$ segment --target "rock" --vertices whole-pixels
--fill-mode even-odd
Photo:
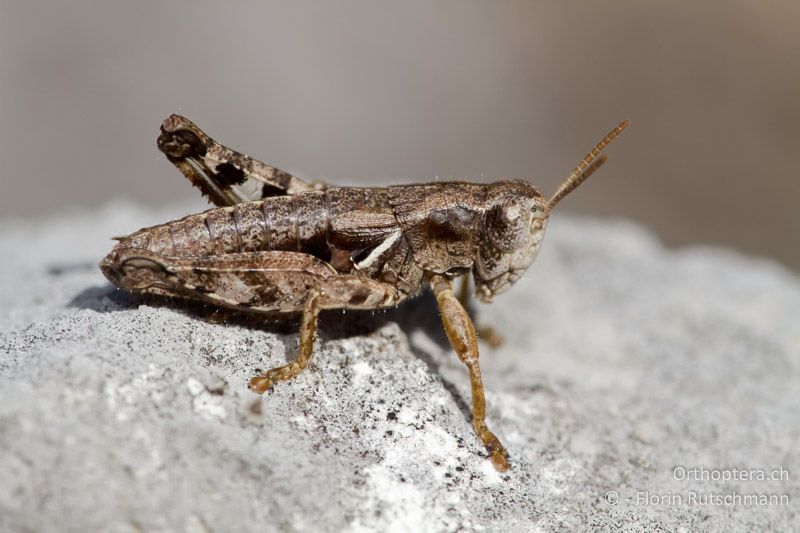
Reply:
[[[0,530],[126,531],[315,530],[325,531],[586,530],[618,531],[791,530],[798,525],[800,414],[800,279],[776,264],[715,248],[666,249],[645,231],[629,223],[555,215],[539,260],[516,286],[490,306],[476,306],[477,322],[495,327],[507,341],[495,351],[483,345],[482,359],[491,426],[510,451],[513,470],[501,475],[492,468],[470,427],[467,374],[445,341],[433,300],[428,294],[387,313],[326,313],[311,368],[263,397],[249,393],[245,384],[256,368],[269,368],[293,357],[296,324],[250,323],[191,306],[129,296],[109,286],[95,266],[117,235],[188,212],[189,207],[153,210],[118,203],[93,213],[64,214],[38,223],[5,220],[0,233],[0,399]],[[742,471],[778,472],[779,480],[742,480]]]

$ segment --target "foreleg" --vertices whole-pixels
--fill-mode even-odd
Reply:
[[[501,442],[487,426],[485,420],[486,411],[484,390],[479,362],[479,355],[476,332],[472,321],[454,293],[452,281],[442,276],[434,276],[431,281],[431,286],[438,303],[442,317],[444,328],[450,342],[460,359],[467,367],[470,378],[472,393],[472,404],[473,426],[477,435],[488,451],[492,462],[498,471],[505,471],[509,469],[509,464],[507,460],[507,453]]]

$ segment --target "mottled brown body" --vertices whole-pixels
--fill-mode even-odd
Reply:
[[[277,381],[292,377],[305,368],[311,356],[320,309],[373,309],[395,306],[430,285],[438,301],[448,338],[471,375],[473,402],[473,425],[498,470],[508,469],[505,449],[487,426],[475,328],[453,291],[452,280],[471,273],[477,297],[486,302],[513,284],[536,258],[550,209],[605,161],[605,157],[592,161],[600,150],[628,125],[622,122],[573,171],[549,202],[527,182],[516,180],[485,184],[447,182],[377,188],[329,187],[314,185],[216,143],[188,120],[173,114],[163,125],[158,147],[218,208],[145,229],[121,239],[99,266],[115,285],[132,291],[177,296],[253,312],[303,313],[299,354],[296,361],[253,378],[250,388],[262,393]]]

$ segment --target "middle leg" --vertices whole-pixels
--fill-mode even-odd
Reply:
[[[324,309],[373,309],[393,305],[399,302],[396,290],[390,285],[357,275],[338,275],[326,279],[309,292],[304,306],[298,354],[295,360],[285,365],[271,369],[251,379],[248,387],[256,393],[263,393],[277,382],[293,378],[306,368],[310,360],[316,335],[319,312]]]
[[[248,386],[252,391],[260,394],[271,388],[275,382],[287,380],[296,376],[307,367],[311,357],[316,336],[318,316],[320,309],[320,292],[312,289],[304,306],[298,353],[295,360],[285,365],[273,368],[251,379]]]
[[[497,348],[503,345],[505,341],[503,336],[496,331],[493,327],[484,325],[478,323],[475,327],[478,338],[493,348]],[[458,299],[462,306],[466,309],[470,308],[471,295],[470,290],[470,275],[469,273],[462,276]]]

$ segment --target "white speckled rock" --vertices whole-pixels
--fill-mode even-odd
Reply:
[[[387,313],[327,313],[311,369],[261,398],[246,390],[246,381],[255,368],[271,367],[291,357],[297,339],[289,325],[216,324],[199,318],[196,311],[140,301],[111,288],[94,265],[112,244],[108,238],[189,210],[154,212],[118,203],[93,214],[72,214],[33,224],[5,220],[0,231],[0,486],[0,530],[128,531],[317,530],[327,531],[584,530],[618,531],[789,530],[798,527],[800,415],[800,279],[775,264],[712,248],[665,250],[648,234],[632,224],[555,216],[538,261],[513,291],[476,310],[479,322],[494,326],[508,340],[502,348],[482,350],[490,423],[510,451],[513,470],[503,476],[494,471],[473,434],[467,415],[469,393],[467,376],[439,329],[437,311],[429,295]],[[785,469],[779,481],[718,480],[711,469]],[[777,503],[764,505],[743,497],[754,494],[779,495]],[[687,468],[689,480],[674,474],[675,467]]]

